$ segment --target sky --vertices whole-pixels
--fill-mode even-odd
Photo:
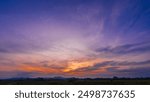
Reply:
[[[115,76],[120,77],[150,77],[150,0],[0,0],[0,78],[23,78],[30,77],[28,78],[45,77],[54,77],[58,76],[63,77],[96,78],[107,78]]]

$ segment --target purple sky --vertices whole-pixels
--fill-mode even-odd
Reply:
[[[69,77],[111,77],[115,76],[122,77],[150,77],[150,7],[150,0],[81,0],[0,0],[0,78],[23,77],[52,77],[56,76]]]

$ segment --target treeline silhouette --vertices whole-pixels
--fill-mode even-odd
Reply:
[[[76,78],[72,77],[72,78],[55,77],[53,78],[18,78],[4,79],[0,79],[0,84],[3,85],[150,85],[150,77],[146,78],[120,78],[116,77],[110,78]]]

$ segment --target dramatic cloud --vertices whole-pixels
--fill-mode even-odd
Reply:
[[[131,69],[131,73],[135,71],[136,72],[135,77],[142,76],[149,77],[149,74],[141,74],[137,72],[143,68],[143,73],[150,68],[150,21],[150,4],[149,0],[122,0],[124,1],[116,0],[47,0],[32,0],[28,1],[24,0],[1,0],[0,3],[0,71],[1,75],[0,78],[9,77],[40,77],[38,76],[46,77],[50,76],[77,77],[99,77],[124,76],[124,77],[129,75]],[[123,71],[125,70],[129,70],[124,73],[118,71]],[[134,73],[132,76],[134,77]]]
[[[114,68],[116,67],[117,68],[121,66],[121,67],[124,66],[129,66],[127,67],[131,66],[135,66],[146,65],[150,65],[150,60],[146,61],[140,62],[119,62],[111,61],[107,61],[99,63],[97,63],[91,67],[85,67],[77,69],[77,70],[81,70],[79,69],[83,70],[87,70],[87,71],[91,70],[95,70],[100,69],[104,67],[109,67],[110,66]]]
[[[107,53],[120,54],[124,54],[137,53],[141,53],[139,54],[143,53],[147,53],[148,52],[149,54],[150,50],[150,43],[148,42],[144,43],[129,44],[123,45],[115,47],[111,47],[101,48],[96,51]]]

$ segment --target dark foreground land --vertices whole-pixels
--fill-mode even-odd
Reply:
[[[3,85],[150,85],[150,78],[98,78],[92,79],[88,78],[84,79],[74,78],[45,78],[47,79],[43,78],[23,78],[21,79],[10,79],[0,80],[0,84]]]

